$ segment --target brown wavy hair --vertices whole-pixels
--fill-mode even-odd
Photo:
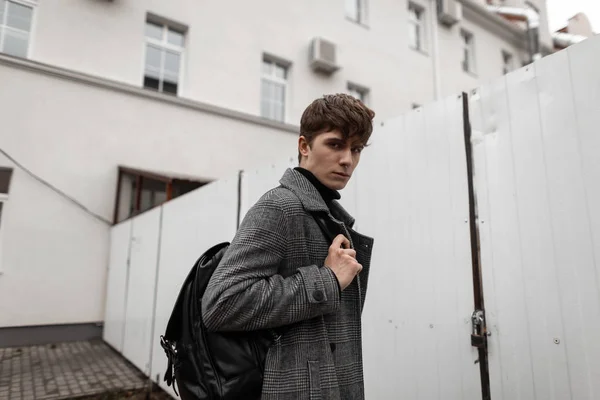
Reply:
[[[372,133],[373,127],[372,121],[376,113],[359,100],[352,96],[347,94],[329,94],[315,100],[304,111],[301,118],[300,129],[300,135],[305,137],[310,146],[316,137],[320,134],[334,130],[340,130],[345,141],[352,138],[358,137],[360,143],[364,146],[368,146],[368,141]],[[299,152],[298,157],[299,163],[302,157]]]

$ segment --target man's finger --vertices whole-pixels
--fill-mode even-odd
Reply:
[[[342,234],[338,234],[335,238],[332,243],[333,248],[344,248],[346,249],[350,247],[350,243],[347,238],[343,235]]]
[[[356,258],[356,251],[353,249],[342,249],[343,254],[345,254],[351,256],[352,258]]]

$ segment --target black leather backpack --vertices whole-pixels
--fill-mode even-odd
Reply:
[[[230,400],[239,399],[250,400],[259,399],[261,395],[265,360],[269,347],[285,329],[248,332],[208,332],[203,323],[201,313],[201,300],[210,279],[230,244],[225,242],[214,246],[201,255],[192,268],[183,284],[168,322],[165,334],[160,336],[161,345],[169,359],[164,379],[168,386],[172,384],[175,391],[183,400]],[[333,239],[325,219],[315,215],[315,219],[330,243]]]

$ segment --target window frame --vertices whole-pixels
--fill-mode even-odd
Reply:
[[[345,8],[344,12],[346,19],[359,25],[367,27],[368,25],[368,6],[367,4],[368,0],[345,0],[344,7]],[[356,10],[356,15],[351,15],[351,13],[348,6],[350,2],[353,3]]]
[[[14,178],[14,172],[13,168],[0,166],[0,170],[9,171],[8,183],[8,187],[6,193],[0,192],[0,245],[0,275],[4,274],[3,273],[2,263],[3,243],[3,226],[5,225],[3,222],[6,211],[6,206],[9,200],[11,184]]]
[[[3,273],[3,261],[2,263],[3,255],[3,231],[4,231],[3,227],[4,223],[3,224],[4,215],[6,212],[6,206],[10,197],[6,194],[0,193],[0,208],[1,206],[0,213],[0,275],[4,274]]]
[[[477,70],[475,37],[473,33],[463,28],[462,27],[460,31],[461,47],[462,51],[461,64],[463,72],[472,74],[476,74]],[[465,52],[468,52],[469,57],[465,60]],[[465,62],[466,60],[468,64],[465,69]]]
[[[206,180],[188,179],[183,177],[179,178],[173,176],[163,175],[149,171],[145,171],[127,167],[119,166],[117,178],[115,200],[113,214],[113,224],[117,224],[128,220],[162,205],[169,201],[186,193],[179,193],[178,186],[183,183],[198,185],[194,190],[210,182]],[[155,204],[144,210],[141,210],[141,198],[144,178],[155,182],[159,182],[165,185],[166,198],[161,204]],[[136,189],[132,194],[132,200],[128,203],[134,202],[133,210],[129,215],[121,220],[119,218],[121,202],[121,192],[124,175],[128,175],[135,179]]]
[[[277,122],[284,123],[288,120],[288,107],[289,101],[290,79],[289,80],[291,63],[270,56],[264,55],[261,62],[260,96],[260,116],[268,120]],[[263,114],[264,84],[263,86],[264,81],[277,84],[283,85],[284,89],[283,107],[282,114],[282,120],[278,120],[269,116]],[[264,64],[269,64],[283,69],[285,78],[279,78],[273,73],[266,74],[264,71]],[[273,104],[272,99],[270,104]]]
[[[427,36],[426,11],[425,7],[421,5],[411,1],[408,4],[408,22],[409,28],[414,25],[417,29],[419,35],[417,38],[418,46],[414,46],[413,43],[410,43],[410,34],[409,37],[409,47],[414,50],[424,53],[428,52],[427,51]],[[413,10],[417,15],[417,20],[413,20]]]
[[[504,50],[501,51],[503,66],[503,75],[505,75],[515,70],[515,59],[514,54],[508,51]]]
[[[161,18],[152,18],[148,17],[144,23],[144,42],[143,57],[141,85],[143,89],[171,96],[181,97],[184,83],[185,60],[185,56],[187,33],[187,29],[183,28],[181,24],[173,23],[166,21]],[[166,51],[176,53],[180,56],[177,86],[177,93],[166,92],[162,89],[164,82],[164,65],[165,57],[161,57],[161,65],[159,71],[159,88],[155,89],[145,86],[146,70],[147,65],[146,61],[149,46],[157,48],[161,51]],[[148,24],[156,25],[161,27],[161,38],[160,40],[146,36],[146,28]],[[180,33],[183,37],[183,43],[181,47],[168,42],[168,35],[169,29],[175,32]]]
[[[346,88],[346,93],[360,100],[364,104],[368,106],[370,98],[370,89],[364,86],[356,84],[352,82],[348,82]],[[359,98],[354,94],[359,94]]]
[[[1,234],[3,224],[2,219],[3,212],[5,212],[5,205],[9,200],[9,194],[7,193],[0,193],[0,204],[2,204],[2,208],[0,211],[0,236]],[[1,246],[1,242],[0,244]]]
[[[0,53],[15,57],[21,57],[6,53],[3,49],[4,47],[5,30],[22,33],[26,31],[6,26],[7,18],[8,3],[14,3],[31,9],[31,17],[29,29],[27,33],[27,45],[26,54],[22,57],[29,60],[31,53],[33,35],[36,18],[36,9],[38,4],[38,0],[5,0],[4,7],[5,7],[3,17],[0,21]]]

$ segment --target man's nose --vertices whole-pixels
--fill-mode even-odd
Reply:
[[[352,151],[351,149],[347,149],[343,151],[340,161],[340,164],[344,166],[351,166],[353,161],[352,156]]]

